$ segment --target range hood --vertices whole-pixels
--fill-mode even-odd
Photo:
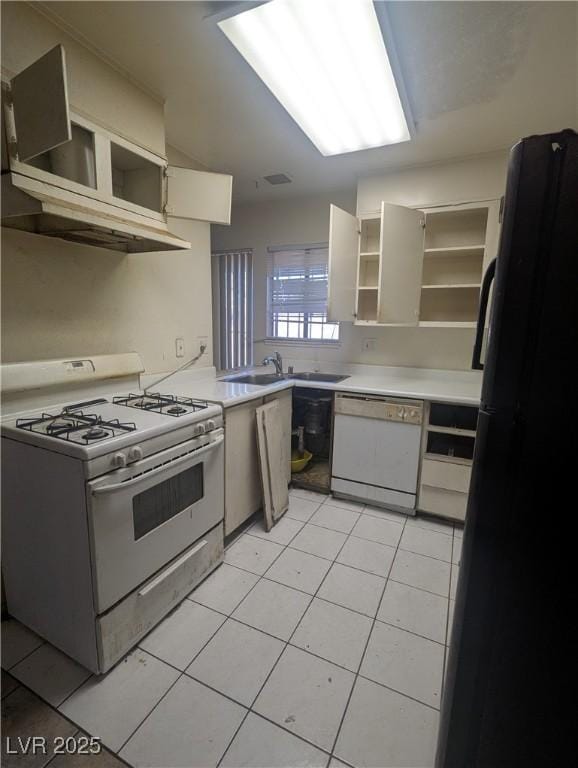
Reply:
[[[47,189],[47,185],[35,184],[33,180],[19,174],[9,172],[2,175],[2,226],[125,253],[135,253],[189,249],[190,243],[169,232],[160,225],[156,227],[148,223],[136,223],[133,216],[131,221],[124,219],[122,209],[109,205],[102,204],[96,208],[93,201],[55,187]]]

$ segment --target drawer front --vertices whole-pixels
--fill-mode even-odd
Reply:
[[[432,513],[440,516],[461,521],[465,521],[468,497],[468,494],[422,485],[420,490],[418,508],[419,510]]]
[[[421,480],[420,484],[468,494],[469,490],[471,471],[471,466],[463,464],[455,464],[450,462],[430,460],[424,458],[422,462]]]
[[[105,672],[120,659],[149,631],[168,613],[190,593],[223,559],[223,527],[220,523],[164,569],[131,593],[107,613],[97,618],[96,623],[99,658],[99,672]]]

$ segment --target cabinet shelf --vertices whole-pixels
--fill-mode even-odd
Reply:
[[[359,291],[374,291],[378,290],[378,286],[376,285],[369,286],[363,285],[359,285],[358,288]]]
[[[449,456],[433,453],[429,453],[425,452],[423,455],[424,459],[435,461],[444,462],[452,464],[459,464],[469,466],[474,462],[470,459],[454,456]]]
[[[476,328],[477,324],[475,321],[419,321],[419,327],[444,328]]]
[[[476,430],[465,429],[454,427],[446,427],[429,424],[427,428],[428,432],[433,432],[445,434],[456,435],[460,435],[470,437],[476,437]]]
[[[477,256],[482,255],[485,249],[485,245],[482,244],[478,245],[473,245],[453,246],[429,248],[424,249],[424,254],[427,256],[437,256],[460,255],[470,255]]]
[[[359,254],[361,258],[367,258],[365,259],[373,258],[377,259],[380,255],[378,251],[363,251]]]
[[[481,283],[457,283],[455,284],[426,284],[422,285],[422,290],[437,289],[475,289],[479,290],[481,287]]]

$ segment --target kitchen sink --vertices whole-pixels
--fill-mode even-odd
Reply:
[[[299,372],[301,373],[288,374],[287,377],[289,379],[318,382],[325,382],[334,383],[342,381],[350,377],[347,375],[342,375],[326,373],[312,372]]]
[[[264,386],[286,380],[296,380],[316,382],[326,382],[333,383],[341,381],[349,377],[346,375],[312,372],[300,372],[292,374],[284,374],[280,375],[275,373],[251,374],[243,374],[230,376],[223,379],[223,381]]]
[[[287,378],[283,375],[279,375],[274,373],[267,373],[263,374],[247,374],[237,375],[225,378],[224,381],[235,383],[240,383],[256,385],[267,385],[283,381]]]

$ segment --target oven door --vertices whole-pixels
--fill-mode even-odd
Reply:
[[[102,613],[151,576],[221,521],[224,515],[223,430],[216,430],[208,435],[190,440],[89,482],[87,503],[90,526],[95,605],[97,613]]]

